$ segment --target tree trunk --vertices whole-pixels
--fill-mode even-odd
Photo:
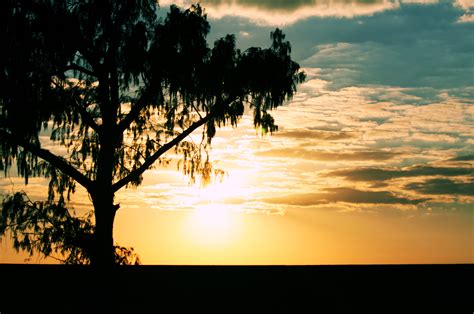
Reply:
[[[91,264],[100,267],[109,267],[113,266],[115,261],[114,254],[113,227],[116,209],[113,203],[114,197],[114,193],[103,191],[100,190],[91,195],[94,208],[95,218],[95,231],[93,241],[91,260]]]
[[[113,227],[115,215],[118,206],[114,206],[114,193],[112,189],[113,177],[115,162],[115,151],[117,147],[121,146],[121,134],[117,130],[117,113],[120,105],[117,72],[117,66],[115,61],[116,55],[116,42],[113,41],[115,33],[111,32],[112,40],[106,54],[102,69],[103,71],[99,78],[99,105],[102,117],[99,135],[100,149],[97,161],[97,175],[94,188],[91,194],[94,207],[94,212],[96,221],[94,238],[94,242],[91,263],[100,267],[110,267],[114,265],[115,260],[114,256]],[[112,21],[107,18],[105,28],[112,27]]]

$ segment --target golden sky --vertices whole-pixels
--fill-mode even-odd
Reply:
[[[297,60],[305,69],[308,78],[292,101],[273,113],[280,132],[262,137],[252,126],[251,112],[246,113],[237,128],[219,129],[212,145],[211,158],[216,166],[228,172],[223,179],[203,188],[198,183],[192,186],[173,164],[148,171],[140,188],[119,191],[116,199],[121,205],[115,223],[115,240],[122,245],[134,247],[145,264],[355,264],[404,263],[473,263],[474,157],[474,96],[473,25],[470,21],[472,6],[468,1],[443,2],[433,1],[390,2],[386,1],[303,1],[287,6],[285,1],[268,2],[248,1],[208,1],[207,6],[212,29],[211,38],[228,32],[235,33],[241,46],[267,46],[269,30],[276,25],[283,25]],[[1,194],[24,189],[35,199],[46,199],[46,179],[35,178],[25,187],[22,180],[13,176],[0,181]],[[0,263],[23,261],[24,256],[15,253],[5,239],[1,244]],[[79,214],[90,208],[90,202],[84,191],[78,190],[71,204]],[[42,139],[45,146],[51,145],[46,136]]]

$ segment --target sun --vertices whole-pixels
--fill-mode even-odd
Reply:
[[[245,181],[245,176],[240,172],[236,171],[225,178],[221,181],[215,182],[205,187],[202,187],[198,185],[191,187],[189,192],[192,196],[192,204],[193,209],[189,212],[184,228],[187,238],[195,244],[209,247],[214,246],[218,246],[229,245],[236,240],[237,235],[239,231],[239,221],[240,209],[238,205],[232,204],[233,199],[242,197],[246,194]]]
[[[201,205],[191,212],[186,223],[186,229],[187,237],[193,244],[206,247],[223,246],[231,244],[235,239],[237,230],[236,225],[236,212],[222,204]]]

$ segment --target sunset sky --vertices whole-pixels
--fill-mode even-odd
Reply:
[[[441,1],[431,0],[392,1],[310,0],[289,1],[279,0],[202,0],[211,25],[208,43],[229,33],[235,34],[240,49],[256,46],[265,47],[270,44],[269,33],[277,27],[282,28],[293,48],[293,58],[305,69],[307,79],[291,102],[273,112],[280,132],[262,137],[253,127],[251,112],[245,114],[238,128],[220,128],[212,143],[211,157],[215,166],[228,172],[223,179],[203,188],[199,184],[191,185],[174,164],[148,171],[140,188],[119,191],[117,200],[121,205],[115,224],[115,240],[123,246],[133,246],[145,264],[346,264],[415,263],[470,263],[474,262],[474,8],[474,0]],[[23,189],[34,199],[46,199],[47,179],[33,178],[25,188],[24,180],[13,174],[0,180],[0,195]],[[26,257],[14,251],[6,238],[0,245],[0,263],[21,262]],[[92,207],[84,191],[79,189],[70,205],[80,213]],[[190,1],[160,1],[163,16],[172,2],[187,7]],[[44,135],[41,143],[56,151]],[[33,258],[30,262],[54,262]]]

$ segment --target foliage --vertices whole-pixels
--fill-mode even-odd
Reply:
[[[37,201],[32,202],[24,192],[18,192],[5,198],[2,203],[2,209],[0,219],[0,234],[10,233],[13,241],[13,245],[16,250],[24,250],[31,256],[36,253],[56,259],[66,264],[90,264],[91,259],[92,239],[94,232],[94,226],[91,220],[92,215],[91,211],[82,217],[75,217],[61,204]],[[115,245],[115,259],[117,265],[125,265],[140,264],[139,256],[134,253],[133,248],[128,248]]]
[[[5,200],[2,213],[8,220],[14,234],[26,236],[17,238],[16,248],[48,254],[55,249],[77,261],[86,260],[89,255],[84,247],[80,254],[73,249],[78,239],[103,229],[98,224],[98,214],[106,215],[105,221],[113,223],[117,206],[113,204],[114,193],[123,187],[140,185],[144,172],[156,165],[170,162],[164,155],[172,149],[182,158],[177,164],[191,180],[200,175],[204,183],[223,172],[213,168],[209,158],[209,148],[217,128],[226,125],[236,126],[247,105],[253,111],[254,125],[264,133],[276,131],[277,127],[269,111],[281,105],[296,93],[296,86],[306,78],[291,57],[291,46],[279,28],[270,34],[271,44],[269,48],[250,48],[244,51],[237,49],[234,35],[228,35],[216,41],[211,49],[205,39],[211,29],[204,11],[198,4],[184,10],[172,5],[164,21],[158,18],[158,6],[154,0],[115,1],[111,0],[76,1],[72,0],[8,0],[0,2],[0,39],[4,48],[0,50],[0,168],[7,173],[14,164],[21,177],[44,176],[50,179],[47,202],[22,201],[24,194],[15,194]],[[95,225],[88,219],[74,218],[64,206],[71,193],[75,192],[76,184],[82,185],[88,192],[94,204]],[[27,232],[35,229],[34,222],[50,234],[44,238],[37,236],[33,246]],[[195,143],[188,136],[195,131],[201,132],[201,142]],[[118,248],[122,256],[133,256],[127,249]],[[46,143],[64,150],[48,150]],[[59,245],[61,236],[69,244]],[[106,233],[113,233],[109,225]]]

